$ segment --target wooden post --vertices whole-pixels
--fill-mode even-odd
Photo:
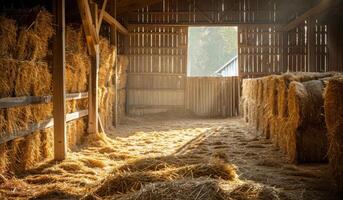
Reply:
[[[55,160],[62,160],[66,158],[67,151],[66,132],[65,99],[65,0],[54,0],[54,11],[56,23],[56,34],[54,39],[53,58],[53,106],[54,128],[54,156]]]
[[[118,71],[119,73],[118,66],[118,53],[117,34],[117,30],[115,26],[111,26],[111,44],[116,46],[116,50],[115,69],[115,104],[113,110],[114,108],[114,117],[115,121],[114,122],[114,126],[117,127],[118,121],[118,101],[119,97],[118,90]],[[116,1],[111,1],[110,10],[112,16],[116,17]]]
[[[88,97],[89,103],[89,120],[88,133],[90,133],[94,134],[98,133],[98,79],[99,61],[100,57],[99,52],[99,44],[95,44],[95,51],[92,53],[91,58],[91,68],[89,76],[89,99]],[[93,19],[94,25],[93,23],[94,28],[98,22],[97,19],[97,4],[93,4],[92,3],[91,8]]]

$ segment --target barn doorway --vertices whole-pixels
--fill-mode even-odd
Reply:
[[[237,27],[229,26],[211,26],[209,27],[189,27],[188,32],[187,82],[186,93],[186,110],[198,116],[217,117],[234,117],[239,114],[238,109],[239,93],[238,84],[239,86],[238,73],[238,59],[237,55],[238,51],[238,35]]]
[[[234,76],[238,76],[238,59],[237,55],[238,51],[237,27],[233,26],[220,26],[216,27],[210,26],[212,27],[189,27],[188,34],[188,50],[187,71],[187,75],[191,77],[195,76],[202,77],[207,76],[225,77]]]

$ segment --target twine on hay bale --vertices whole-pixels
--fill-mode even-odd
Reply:
[[[331,170],[336,181],[338,191],[343,191],[343,100],[342,102],[343,96],[343,76],[338,76],[329,80],[325,93],[325,117],[326,123],[328,130],[328,134],[329,146],[328,155],[330,163]]]

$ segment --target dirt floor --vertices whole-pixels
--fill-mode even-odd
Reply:
[[[333,184],[326,164],[296,165],[288,164],[284,155],[270,141],[259,136],[245,125],[242,119],[238,118],[228,119],[194,119],[183,117],[176,118],[168,116],[152,116],[143,118],[128,118],[117,129],[106,132],[108,137],[89,137],[85,145],[75,152],[70,152],[67,160],[60,163],[52,161],[43,163],[37,168],[13,178],[1,177],[0,182],[0,199],[25,199],[29,198],[42,199],[147,199],[275,199],[321,199],[325,200],[339,199],[333,190]],[[220,163],[229,163],[223,171],[229,173],[224,175],[212,169],[214,165],[207,165],[206,171],[199,175],[199,170],[191,167],[203,165],[207,163],[219,163],[213,160],[220,160]],[[170,194],[157,195],[160,190]],[[237,177],[229,171],[235,168]],[[180,169],[185,171],[180,176]],[[190,176],[188,171],[192,172]]]

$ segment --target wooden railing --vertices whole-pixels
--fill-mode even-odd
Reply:
[[[52,102],[52,96],[27,96],[25,97],[12,97],[4,98],[0,99],[0,109],[6,108],[10,108],[24,106],[35,104],[39,104],[48,103]],[[54,119],[50,118],[42,122],[34,124],[29,124],[27,130],[16,130],[10,133],[6,132],[0,133],[0,144],[2,144],[15,139],[26,136],[36,131],[42,130],[53,127],[54,123]],[[66,116],[66,121],[69,122],[84,117],[88,115],[88,110],[83,110],[72,113],[68,113]],[[66,101],[73,100],[77,100],[81,99],[88,98],[88,93],[87,92],[83,93],[76,93],[66,94]]]

